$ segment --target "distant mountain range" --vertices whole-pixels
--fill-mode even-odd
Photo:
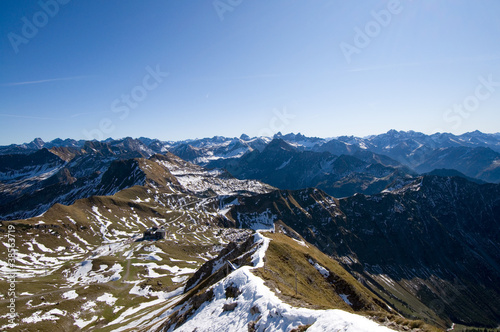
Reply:
[[[281,329],[298,331],[328,323],[340,326],[372,326],[365,330],[440,331],[458,323],[469,327],[496,328],[500,323],[500,191],[499,170],[498,134],[471,133],[458,136],[447,134],[426,135],[417,133],[391,131],[386,134],[364,138],[344,137],[333,139],[309,138],[299,134],[277,135],[272,138],[230,138],[218,137],[178,142],[163,142],[147,138],[98,141],[57,140],[47,143],[37,139],[28,145],[0,147],[0,240],[6,244],[9,227],[14,227],[18,251],[19,306],[22,316],[18,328],[44,330],[56,326],[69,331],[106,329],[168,331],[176,329],[191,331],[209,321],[220,328],[229,321],[248,330]],[[144,230],[162,226],[167,238],[155,242],[142,238]],[[7,287],[7,252],[0,251],[0,286]],[[336,317],[332,308],[350,312],[353,316]],[[2,305],[0,316],[5,317],[7,307]],[[0,304],[9,300],[0,294]],[[369,318],[386,327],[376,326]]]
[[[500,142],[500,133],[492,134],[486,134],[478,131],[466,133],[459,136],[448,133],[438,133],[430,135],[412,131],[401,131],[391,130],[386,133],[365,137],[343,136],[335,138],[327,138],[307,137],[301,134],[275,134],[273,138],[263,137],[250,137],[244,134],[237,138],[232,138],[217,136],[211,138],[195,139],[179,141],[163,141],[143,137],[136,139],[128,138],[116,140],[110,138],[101,142],[108,144],[112,152],[134,152],[143,156],[147,156],[168,151],[188,161],[204,166],[215,160],[241,157],[247,153],[254,151],[262,152],[267,145],[274,139],[280,139],[301,151],[328,152],[335,156],[346,155],[354,155],[358,152],[368,151],[380,155],[389,157],[409,168],[419,172],[427,172],[437,168],[444,168],[455,169],[471,177],[476,177],[489,182],[500,182],[500,177],[495,171],[499,166]],[[0,146],[0,154],[26,154],[35,152],[43,148],[50,149],[57,147],[63,147],[80,149],[85,146],[86,141],[56,139],[50,142],[45,142],[38,138],[29,143],[17,145]],[[450,167],[453,160],[459,158],[463,159],[461,164]],[[478,155],[482,156],[481,160],[474,161]]]
[[[253,137],[243,134],[238,138],[215,136],[211,138],[193,139],[178,141],[163,141],[143,137],[136,139],[128,138],[115,140],[110,138],[103,141],[113,147],[119,146],[142,150],[148,153],[159,153],[167,151],[173,152],[178,148],[178,155],[184,159],[200,164],[208,163],[208,161],[223,158],[237,157],[256,149],[260,151],[274,138],[279,138],[300,149],[320,152],[327,151],[335,155],[350,154],[360,150],[367,150],[379,154],[388,155],[406,165],[412,167],[422,162],[419,157],[433,150],[446,148],[463,147],[471,148],[484,147],[500,153],[500,133],[490,134],[477,131],[456,135],[448,133],[438,133],[430,135],[412,131],[401,131],[391,130],[383,134],[364,137],[344,136],[333,138],[327,138],[307,137],[301,134],[286,134],[276,133],[273,138],[265,137]],[[86,140],[61,139],[59,138],[49,142],[45,142],[39,138],[35,138],[32,142],[23,144],[13,144],[6,146],[0,146],[0,154],[32,153],[42,148],[65,147],[82,148],[85,144]],[[195,151],[193,157],[182,156],[180,151]]]
[[[148,138],[95,141],[82,141],[56,139],[47,143],[38,138],[27,144],[0,147],[0,218],[7,219],[27,218],[42,213],[55,203],[71,204],[77,199],[90,196],[111,194],[136,183],[113,178],[114,184],[106,183],[116,168],[126,166],[116,161],[134,158],[148,158],[155,154],[170,152],[185,160],[210,168],[225,169],[238,178],[260,180],[281,189],[319,188],[336,197],[348,197],[356,193],[375,194],[392,187],[405,183],[420,174],[425,174],[437,169],[446,169],[458,171],[454,175],[463,176],[480,181],[500,183],[500,134],[484,134],[477,131],[457,136],[450,134],[427,135],[415,132],[400,132],[392,130],[384,134],[362,138],[344,136],[333,139],[312,138],[299,134],[276,134],[273,139],[263,137],[253,138],[243,135],[238,138],[215,137],[202,139],[168,142]]]
[[[282,189],[297,189],[313,187],[319,188],[336,197],[344,197],[359,193],[373,194],[380,192],[397,179],[410,178],[416,173],[391,158],[364,150],[357,151],[350,155],[334,155],[329,152],[318,152],[307,150],[302,150],[279,138],[275,138],[265,148],[262,152],[255,150],[239,158],[221,159],[208,163],[206,167],[227,169],[230,173],[239,178],[252,179],[257,179]]]

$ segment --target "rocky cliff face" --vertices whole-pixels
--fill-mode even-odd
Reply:
[[[324,252],[337,258],[346,268],[371,289],[401,311],[423,318],[444,323],[459,322],[470,325],[474,324],[496,326],[500,319],[500,249],[500,186],[492,184],[479,185],[458,177],[424,176],[395,191],[371,196],[359,195],[337,200],[316,189],[275,192],[241,200],[241,204],[232,208],[231,217],[240,227],[252,227],[252,222],[261,227],[281,220]]]
[[[278,138],[270,142],[262,152],[256,151],[247,154],[240,158],[223,159],[209,163],[206,167],[224,168],[237,177],[243,179],[256,179],[270,184],[281,189],[298,189],[310,187],[316,187],[336,197],[346,197],[358,193],[374,194],[381,191],[396,179],[410,177],[413,172],[391,158],[366,151],[359,151],[352,155],[334,155],[329,152],[304,151]]]

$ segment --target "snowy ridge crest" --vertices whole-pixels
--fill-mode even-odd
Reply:
[[[338,330],[350,332],[358,331],[367,332],[392,331],[364,317],[339,310],[316,310],[292,307],[281,300],[265,285],[263,280],[252,273],[252,270],[264,266],[265,254],[271,240],[259,232],[254,235],[253,240],[257,247],[251,257],[253,266],[242,266],[233,271],[202,293],[194,296],[192,300],[177,308],[176,317],[170,316],[169,322],[157,331],[243,331],[252,329],[254,331],[289,331],[300,327],[309,326],[308,331],[325,331]],[[210,326],[206,325],[210,320]]]

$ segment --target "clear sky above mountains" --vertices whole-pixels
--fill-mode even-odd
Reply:
[[[478,129],[484,132],[498,132],[500,120],[500,2],[494,0],[476,1],[328,1],[238,0],[184,1],[52,0],[30,1],[2,0],[0,7],[0,144],[21,143],[40,137],[47,141],[59,137],[64,138],[151,137],[170,140],[210,136],[271,135],[277,132],[300,132],[309,136],[329,137],[347,134],[359,136],[384,132],[390,129],[461,133]]]

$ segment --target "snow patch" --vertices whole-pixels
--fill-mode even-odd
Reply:
[[[103,295],[97,298],[96,297],[96,301],[100,302],[104,302],[109,305],[111,306],[119,299],[115,297],[112,294],[108,293],[104,293]]]
[[[77,298],[79,296],[76,292],[75,290],[71,290],[71,291],[66,292],[62,294],[62,298],[69,299],[69,300]]]
[[[289,164],[293,157],[292,156],[289,160],[284,162],[277,168],[275,169],[278,170],[283,169],[285,167]]]
[[[90,320],[76,319],[75,320],[74,325],[78,325],[77,326],[82,329],[92,323],[98,319],[98,316],[93,316]]]
[[[57,309],[53,309],[49,311],[42,314],[42,310],[34,312],[30,317],[24,318],[23,317],[22,322],[30,324],[37,323],[46,320],[52,320],[54,321],[59,320],[60,316],[64,316],[66,315],[66,311],[61,310]]]
[[[328,270],[319,264],[315,262],[311,259],[309,257],[309,263],[315,267],[323,276],[323,277],[328,278],[330,274]]]
[[[351,306],[352,306],[352,303],[349,301],[348,296],[350,295],[343,294],[339,294],[339,295],[345,303]]]

